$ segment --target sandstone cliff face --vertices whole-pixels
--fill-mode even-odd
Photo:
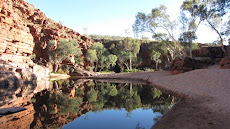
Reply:
[[[7,0],[1,0],[0,7],[0,52],[1,60],[4,60],[8,62],[21,63],[30,63],[30,58],[28,57],[32,54],[34,46],[33,37],[30,33],[30,31],[28,27],[27,28],[27,24],[23,18],[23,14],[22,13],[19,9],[20,8],[20,4],[15,1]],[[29,8],[30,7],[26,3],[22,3],[23,6],[23,4]],[[18,1],[21,2],[23,1]]]
[[[38,9],[35,9],[34,6],[22,0],[1,0],[0,7],[0,49],[1,59],[6,60],[10,62],[24,63],[28,63],[31,61],[29,57],[33,53],[35,53],[37,57],[48,61],[48,54],[47,45],[50,40],[55,40],[57,41],[62,38],[68,39],[72,39],[77,40],[83,52],[83,54],[86,53],[87,49],[92,45],[93,41],[86,37],[81,35],[73,30],[66,27],[59,23],[57,23],[49,18],[46,17],[45,14]]]
[[[44,81],[43,78],[47,76],[50,72],[48,68],[36,64],[31,60],[31,56],[34,52],[37,57],[43,60],[48,61],[48,53],[47,46],[50,40],[55,40],[57,41],[62,38],[69,39],[73,39],[78,41],[80,47],[83,53],[86,53],[87,49],[92,45],[93,41],[66,27],[59,23],[57,23],[50,19],[45,16],[39,9],[35,9],[33,5],[28,3],[23,0],[1,0],[0,5],[0,93],[0,97],[1,101],[0,105],[3,105],[16,100],[24,94],[28,94],[31,92],[35,92],[43,89],[50,85],[48,81]],[[82,58],[84,62],[84,58],[82,54]],[[81,65],[84,66],[84,63]]]

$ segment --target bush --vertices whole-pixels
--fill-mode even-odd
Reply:
[[[66,65],[62,65],[61,68],[60,67],[57,71],[57,73],[62,74],[69,74],[70,72],[70,67]]]
[[[144,71],[155,71],[155,69],[148,68],[144,68]]]
[[[114,71],[105,70],[103,71],[100,72],[105,74],[108,73],[116,73]]]
[[[76,88],[76,92],[75,90],[77,96],[80,96],[82,92],[83,91],[79,88]]]

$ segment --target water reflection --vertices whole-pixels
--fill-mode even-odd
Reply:
[[[100,125],[98,119],[92,121],[102,128],[103,123],[110,123],[111,127],[111,121],[104,121],[115,116],[120,117],[125,114],[125,118],[139,117],[134,115],[136,111],[143,115],[144,111],[149,112],[156,113],[151,115],[151,126],[174,104],[174,97],[163,93],[159,90],[151,86],[140,85],[136,85],[128,83],[121,83],[123,84],[115,83],[101,82],[93,80],[62,80],[60,81],[55,81],[54,84],[55,89],[51,91],[44,91],[37,94],[31,99],[33,103],[35,111],[34,119],[35,119],[31,125],[31,128],[36,128],[40,127],[53,128],[61,127],[68,123],[75,125],[76,123],[70,122],[80,117],[78,121],[82,119],[88,119],[88,117],[95,119],[91,116],[99,117],[100,116],[95,116],[95,112],[100,115],[104,119]],[[137,120],[134,128],[142,128]],[[84,123],[87,125],[94,125],[91,123]],[[70,128],[68,124],[68,126],[64,126],[64,128]],[[120,119],[118,118],[116,121]],[[124,126],[123,128],[128,126]]]
[[[28,118],[30,123],[30,128],[100,128],[128,128],[137,129],[150,128],[157,121],[158,121],[163,114],[168,111],[175,102],[175,98],[167,94],[163,93],[159,90],[151,86],[142,85],[127,83],[113,83],[103,82],[92,80],[62,80],[58,81],[53,81],[53,87],[37,93],[31,98],[27,104],[30,108],[30,115],[33,110],[33,117]],[[28,116],[28,111],[23,113]],[[8,121],[12,124],[13,119]],[[5,123],[4,123],[6,125],[10,125]]]

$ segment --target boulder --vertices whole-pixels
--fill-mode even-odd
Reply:
[[[230,69],[230,56],[227,56],[223,58],[220,63],[220,68],[223,69]]]

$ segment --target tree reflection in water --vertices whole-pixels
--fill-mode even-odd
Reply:
[[[31,123],[31,128],[50,127],[50,128],[57,127],[61,127],[69,122],[70,122],[91,110],[93,112],[111,109],[125,109],[127,112],[127,117],[129,117],[132,111],[138,108],[147,109],[151,109],[155,112],[157,112],[161,115],[153,119],[156,123],[159,119],[175,102],[174,97],[167,94],[163,93],[159,90],[151,86],[134,84],[126,83],[115,83],[101,82],[93,80],[86,80],[82,81],[76,80],[62,80],[54,82],[56,88],[51,91],[44,91],[37,94],[33,97],[32,101],[36,112],[34,115],[34,120],[32,124]],[[143,129],[141,128],[139,122],[136,127],[138,129]]]

